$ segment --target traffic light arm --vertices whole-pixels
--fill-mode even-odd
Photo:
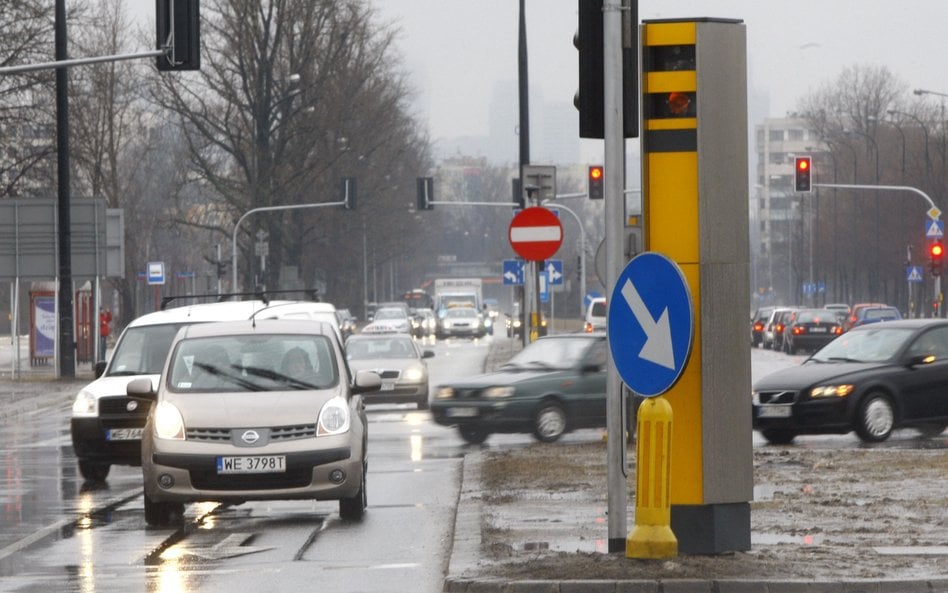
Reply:
[[[811,186],[816,187],[847,189],[865,189],[895,191],[905,191],[914,193],[924,198],[930,207],[939,210],[931,198],[924,192],[917,188],[909,186],[877,185],[847,184],[829,184],[815,183]]]
[[[158,57],[170,55],[171,48],[130,54],[121,54],[56,61],[0,68],[0,75],[28,72],[74,66],[145,58]]]
[[[346,206],[347,202],[343,201],[312,204],[285,205],[255,208],[244,213],[235,223],[232,235],[232,256],[231,260],[232,272],[232,283],[231,290],[236,292],[237,282],[237,237],[238,229],[243,220],[252,214],[260,212],[284,210],[338,206]]]

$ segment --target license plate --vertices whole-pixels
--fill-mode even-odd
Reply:
[[[241,474],[264,473],[284,473],[286,468],[285,456],[281,455],[276,455],[272,456],[221,456],[217,457],[217,474]]]
[[[763,405],[758,407],[758,418],[789,418],[792,414],[792,410],[790,406],[786,405],[773,405],[769,406]]]
[[[446,417],[476,417],[478,414],[478,408],[462,407],[456,407],[454,408],[448,408],[446,411]]]
[[[383,382],[381,386],[380,391],[393,391],[395,388],[395,384],[392,382]]]
[[[812,333],[825,333],[828,331],[827,328],[823,327],[814,327],[809,330]]]
[[[143,432],[143,428],[114,428],[106,430],[106,440],[111,441],[120,441],[141,440]]]

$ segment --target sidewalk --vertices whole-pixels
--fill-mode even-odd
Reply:
[[[48,381],[57,379],[56,370],[56,362],[52,356],[36,364],[31,364],[29,335],[21,336],[17,339],[9,335],[1,335],[0,340],[0,381],[16,380],[21,381]],[[86,383],[92,380],[94,375],[93,362],[76,362],[76,379],[85,379]],[[15,356],[18,346],[19,356]]]
[[[604,443],[570,441],[512,449],[472,448],[465,457],[451,554],[443,591],[452,593],[948,593],[948,523],[944,494],[948,453],[944,449],[812,449],[800,446],[755,448],[755,499],[752,504],[752,547],[750,551],[708,556],[689,555],[666,559],[638,560],[604,552],[607,536]],[[491,370],[519,349],[519,344],[498,335],[492,342],[485,369]],[[634,525],[634,492],[629,492],[629,521]],[[634,461],[630,470],[630,488],[634,488]]]

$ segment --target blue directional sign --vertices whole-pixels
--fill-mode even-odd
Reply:
[[[551,285],[563,285],[563,261],[552,259],[550,260],[546,260],[544,267],[547,277],[548,283]]]
[[[503,260],[502,277],[503,285],[523,285],[524,281],[524,260],[513,259],[511,260]]]
[[[620,378],[637,394],[647,397],[660,395],[672,387],[680,377],[690,355],[694,333],[694,315],[691,294],[683,274],[677,264],[662,254],[654,252],[644,252],[632,259],[619,276],[609,301],[607,330],[610,347]]]

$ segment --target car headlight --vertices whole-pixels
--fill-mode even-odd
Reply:
[[[436,399],[449,399],[454,398],[454,389],[451,387],[441,387],[437,389],[435,395]]]
[[[405,370],[402,376],[406,381],[415,382],[421,381],[424,377],[425,374],[423,369],[416,367],[412,367]]]
[[[97,399],[94,395],[87,391],[83,390],[78,393],[72,407],[72,412],[74,416],[97,416],[98,412]]]
[[[823,385],[812,388],[809,393],[810,397],[814,399],[832,397],[845,397],[854,391],[854,385],[850,384],[839,384],[837,385]]]
[[[508,386],[495,386],[485,389],[483,392],[483,396],[487,398],[503,398],[512,396],[515,391],[514,387]]]
[[[324,404],[318,415],[317,426],[317,436],[323,436],[339,434],[347,432],[350,426],[350,418],[349,409],[346,401],[341,398],[335,397]]]
[[[156,406],[154,420],[155,434],[158,438],[170,440],[185,440],[185,434],[184,422],[179,410],[171,403],[163,401]]]

